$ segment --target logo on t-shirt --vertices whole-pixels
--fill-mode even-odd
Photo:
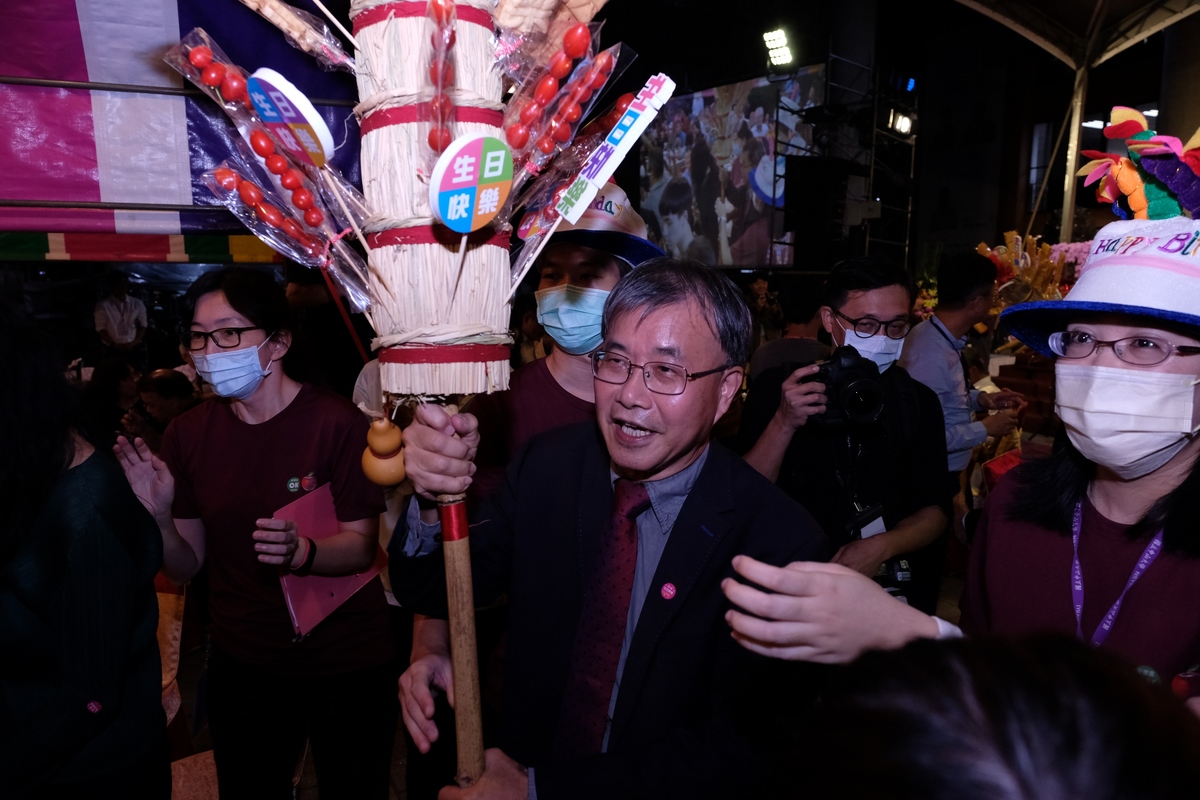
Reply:
[[[313,471],[302,478],[294,477],[289,479],[287,483],[287,489],[291,492],[298,492],[302,487],[306,492],[311,491],[318,487],[317,480]]]

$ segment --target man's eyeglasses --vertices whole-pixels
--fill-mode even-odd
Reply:
[[[1061,358],[1074,359],[1086,358],[1094,353],[1098,347],[1105,346],[1111,347],[1118,359],[1126,363],[1142,366],[1153,366],[1164,362],[1172,355],[1200,355],[1200,346],[1177,346],[1162,338],[1147,336],[1138,336],[1109,341],[1098,340],[1088,333],[1081,331],[1066,331],[1052,334],[1049,338],[1050,349]]]
[[[191,351],[199,351],[205,349],[207,340],[211,339],[216,346],[223,349],[239,347],[242,333],[254,330],[265,330],[260,327],[253,327],[223,328],[207,332],[197,330],[185,331],[181,333],[181,341],[185,348]]]
[[[591,357],[593,375],[602,382],[617,385],[625,385],[635,367],[642,372],[646,388],[652,392],[665,395],[678,395],[684,392],[689,382],[706,376],[722,372],[734,365],[726,364],[716,368],[695,373],[690,373],[683,367],[675,364],[663,362],[651,362],[641,365],[633,364],[628,358],[598,350]]]
[[[898,319],[887,322],[883,322],[871,317],[865,317],[854,319],[843,314],[839,311],[833,310],[834,314],[852,324],[854,333],[860,338],[868,338],[877,334],[883,329],[886,336],[892,339],[904,339],[911,330],[911,323],[906,319]]]

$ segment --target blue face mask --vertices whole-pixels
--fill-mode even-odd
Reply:
[[[206,382],[210,384],[217,395],[228,398],[243,400],[253,394],[263,380],[270,372],[270,364],[266,370],[260,366],[258,352],[270,339],[258,346],[211,354],[193,352],[192,358],[196,371]]]
[[[569,354],[580,355],[589,353],[597,349],[602,342],[601,331],[602,314],[605,302],[610,294],[608,290],[584,288],[566,284],[535,292],[538,311],[537,319],[560,348]]]

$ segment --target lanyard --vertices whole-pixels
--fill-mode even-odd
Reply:
[[[968,371],[966,366],[961,359],[960,343],[953,340],[937,318],[934,316],[930,318],[930,323],[934,328],[951,346],[958,356],[959,364],[963,378],[963,392],[966,399],[966,406],[969,412],[972,410],[974,405],[970,397],[971,385]]]
[[[1162,533],[1161,529],[1147,546],[1134,568],[1122,592],[1102,620],[1092,637],[1091,644],[1098,647],[1107,639],[1126,595],[1142,575],[1157,558],[1162,548]],[[1076,504],[1073,522],[1073,537],[1072,596],[1077,626],[1076,636],[1081,641],[1085,640],[1082,628],[1082,612],[1084,600],[1084,585],[1078,552],[1082,515],[1082,501]]]

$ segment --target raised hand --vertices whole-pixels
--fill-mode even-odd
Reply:
[[[131,442],[126,436],[118,436],[113,451],[126,476],[134,493],[150,513],[159,521],[170,519],[174,493],[174,479],[166,463],[152,453],[150,449],[141,438],[136,438]]]
[[[730,602],[742,610],[729,610],[726,615],[735,639],[748,650],[774,658],[825,663],[849,663],[867,649],[896,648],[915,638],[938,636],[938,625],[933,619],[891,596],[870,578],[841,565],[797,561],[781,569],[744,556],[736,556],[732,565],[740,575],[770,591],[763,591],[728,577],[721,585]]]

